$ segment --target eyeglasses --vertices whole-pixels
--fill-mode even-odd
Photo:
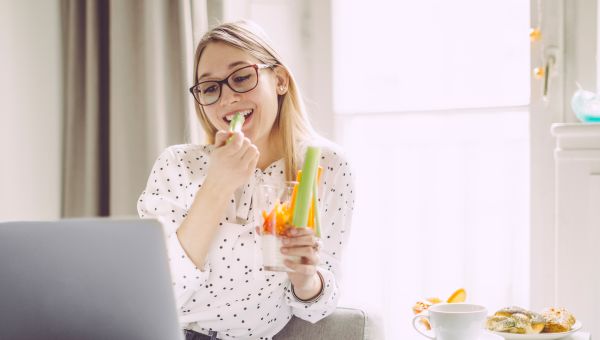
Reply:
[[[258,82],[258,70],[272,67],[272,65],[262,64],[253,64],[237,69],[224,79],[219,81],[206,81],[198,83],[189,89],[190,92],[198,103],[203,106],[214,104],[218,101],[221,95],[223,83],[225,84],[233,91],[237,93],[242,93],[249,92],[257,86]]]

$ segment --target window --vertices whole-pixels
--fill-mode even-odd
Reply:
[[[339,113],[361,113],[436,110],[459,108],[513,106],[527,105],[529,101],[529,4],[520,0],[494,1],[459,0],[455,1],[430,0],[424,1],[369,1],[350,0],[337,3],[333,11],[334,79],[335,110]]]
[[[407,339],[415,336],[410,324],[413,304],[419,299],[434,296],[446,298],[457,288],[466,288],[469,302],[483,304],[491,310],[514,304],[529,305],[529,159],[528,109],[530,81],[529,54],[529,2],[513,1],[480,2],[475,0],[445,1],[334,1],[333,20],[334,103],[338,139],[354,163],[357,181],[357,199],[351,241],[344,259],[346,267],[341,305],[361,307],[382,316],[388,339]]]

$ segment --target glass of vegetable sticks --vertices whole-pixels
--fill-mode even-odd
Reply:
[[[303,169],[298,171],[297,178],[298,182],[285,182],[280,185],[274,184],[263,184],[259,185],[257,201],[258,205],[258,211],[262,211],[262,223],[259,227],[261,238],[261,249],[263,257],[263,269],[271,271],[292,271],[284,265],[284,259],[289,259],[295,262],[300,262],[298,256],[283,255],[281,252],[282,240],[286,235],[289,228],[302,227],[311,228],[317,238],[321,237],[320,223],[318,205],[318,185],[323,169],[319,166],[320,148],[309,146],[306,151]]]
[[[263,222],[259,225],[261,244],[261,248],[263,263],[263,269],[269,271],[292,271],[284,265],[284,259],[298,260],[298,256],[285,255],[281,253],[282,239],[291,226],[294,200],[298,182],[292,181],[288,181],[281,184],[261,184],[258,189],[257,203],[262,215],[259,221]]]

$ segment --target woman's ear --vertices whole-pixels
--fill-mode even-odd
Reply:
[[[289,78],[289,74],[285,68],[285,67],[278,65],[276,65],[273,70],[274,70],[275,75],[276,79],[276,91],[278,95],[283,95],[288,92]]]

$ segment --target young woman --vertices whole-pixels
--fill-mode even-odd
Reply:
[[[138,202],[138,210],[141,218],[158,218],[165,228],[174,289],[182,323],[188,339],[218,338],[223,339],[272,339],[295,316],[314,323],[335,311],[339,297],[338,284],[342,248],[348,239],[354,200],[352,175],[347,162],[332,144],[317,135],[309,124],[298,88],[290,71],[256,24],[244,21],[219,25],[204,35],[196,50],[194,76],[195,84],[190,90],[196,100],[196,110],[208,140],[206,145],[177,145],[167,148],[158,158],[151,172],[147,185]],[[296,172],[302,166],[305,149],[309,145],[320,146],[323,172],[319,185],[319,210],[321,214],[321,240],[317,239],[310,228],[292,228],[281,249],[282,254],[299,255],[298,262],[285,261],[292,272],[271,272],[262,270],[256,228],[260,223],[253,211],[253,194],[261,183],[281,183],[295,179]],[[240,133],[228,132],[229,122],[236,113],[242,113],[246,119]]]

